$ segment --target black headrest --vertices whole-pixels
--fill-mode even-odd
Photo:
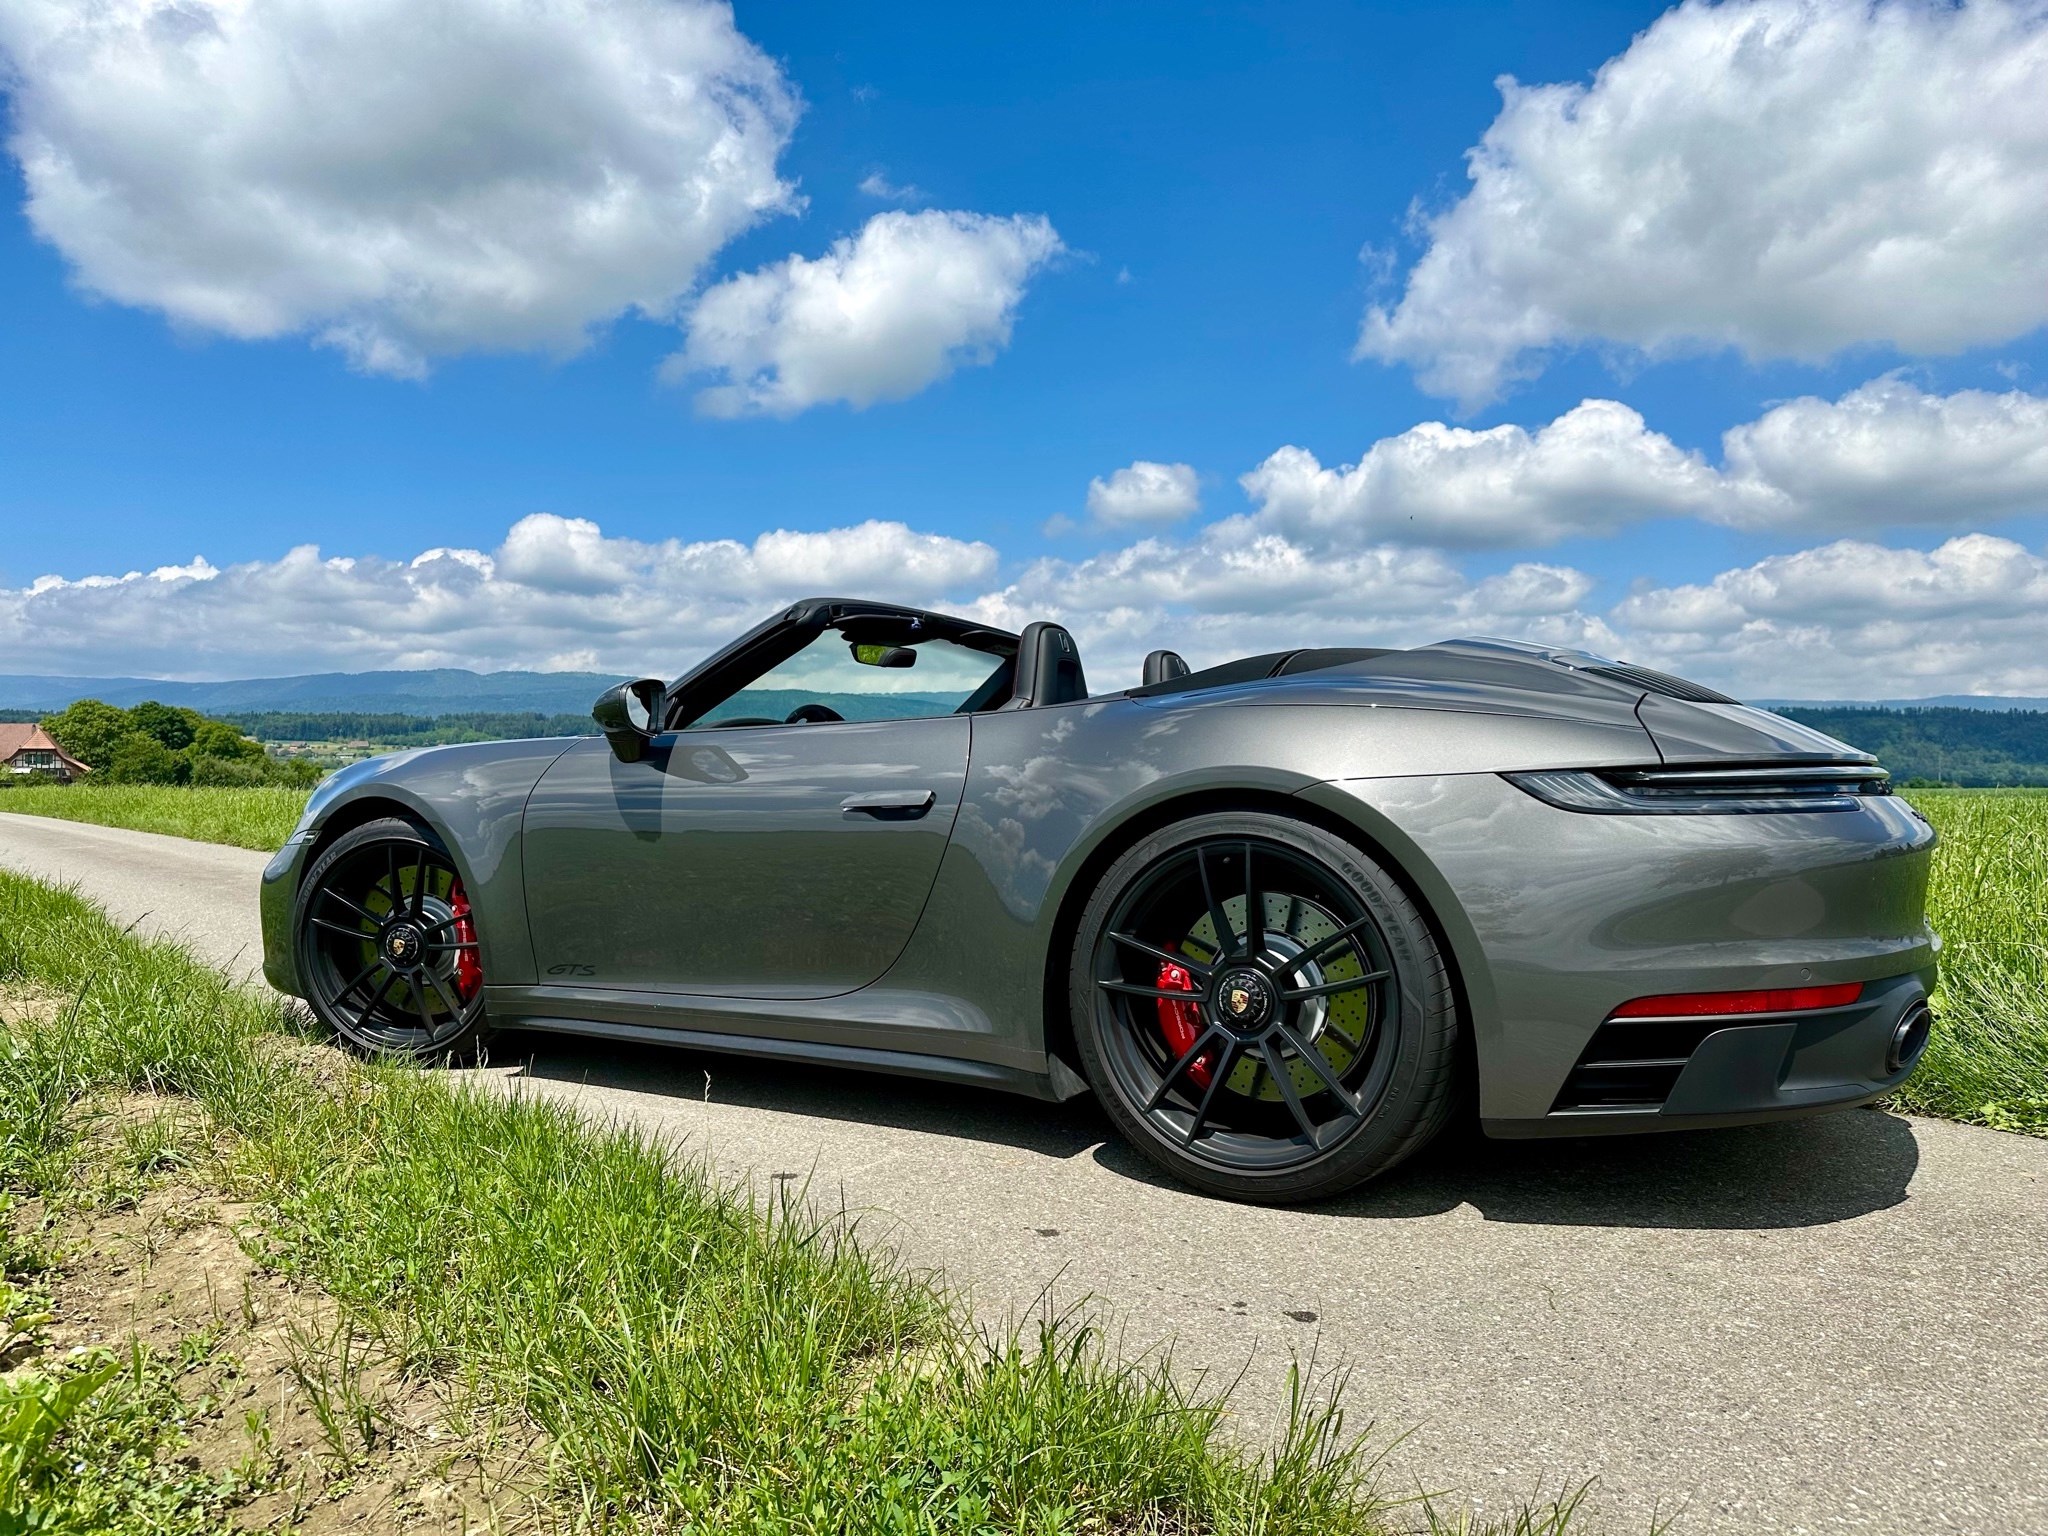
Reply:
[[[1057,624],[1041,621],[1026,625],[1020,634],[1010,708],[1032,707],[1073,702],[1087,697],[1087,688],[1076,644],[1069,632]]]
[[[1147,686],[1189,675],[1191,670],[1187,662],[1176,652],[1164,649],[1151,651],[1144,659],[1141,686]]]

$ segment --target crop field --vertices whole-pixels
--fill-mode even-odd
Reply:
[[[1938,1027],[1926,1061],[1895,1102],[1902,1110],[2048,1136],[2048,790],[1912,789],[1908,795],[1941,832],[1930,894],[1930,916],[1945,945],[1937,1004]],[[270,851],[281,844],[303,809],[306,791],[285,788],[83,787],[42,786],[0,791],[0,810],[52,815]]]

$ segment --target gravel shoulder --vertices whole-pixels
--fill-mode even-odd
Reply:
[[[993,1317],[1099,1296],[1132,1349],[1173,1343],[1181,1364],[1241,1382],[1235,1404],[1244,1429],[1256,1434],[1282,1412],[1289,1361],[1348,1367],[1352,1419],[1405,1435],[1386,1461],[1393,1487],[1425,1475],[1497,1509],[1514,1497],[1599,1475],[1594,1507],[1611,1529],[1632,1530],[1683,1505],[1678,1532],[2048,1531],[2048,1142],[1868,1109],[1794,1124],[1717,1133],[1560,1144],[1453,1142],[1353,1198],[1306,1212],[1236,1208],[1157,1183],[1086,1100],[1059,1108],[913,1083],[680,1052],[505,1034],[479,1077],[646,1127],[762,1187],[791,1179],[861,1212],[866,1230],[956,1278]],[[121,921],[174,937],[239,976],[257,966],[256,880],[265,855],[114,829],[0,813],[0,865],[77,887]]]

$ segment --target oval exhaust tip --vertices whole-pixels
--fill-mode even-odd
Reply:
[[[1925,1002],[1917,1002],[1902,1015],[1891,1035],[1887,1052],[1886,1067],[1887,1075],[1910,1069],[1924,1052],[1928,1044],[1932,1022],[1932,1013]]]

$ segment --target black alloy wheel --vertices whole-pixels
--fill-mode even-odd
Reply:
[[[410,822],[388,818],[350,830],[319,856],[302,881],[295,918],[298,972],[305,997],[319,1018],[351,1046],[370,1054],[433,1058],[466,1053],[481,1035],[485,1021],[480,953],[474,919],[459,872],[438,840]]]
[[[1399,885],[1359,850],[1316,827],[1261,813],[1202,816],[1148,837],[1111,866],[1084,914],[1074,959],[1072,1004],[1083,1069],[1123,1131],[1152,1160],[1189,1183],[1234,1198],[1277,1202],[1326,1196],[1382,1172],[1429,1141],[1449,1116],[1456,1072],[1457,1018],[1448,977],[1427,923]]]

